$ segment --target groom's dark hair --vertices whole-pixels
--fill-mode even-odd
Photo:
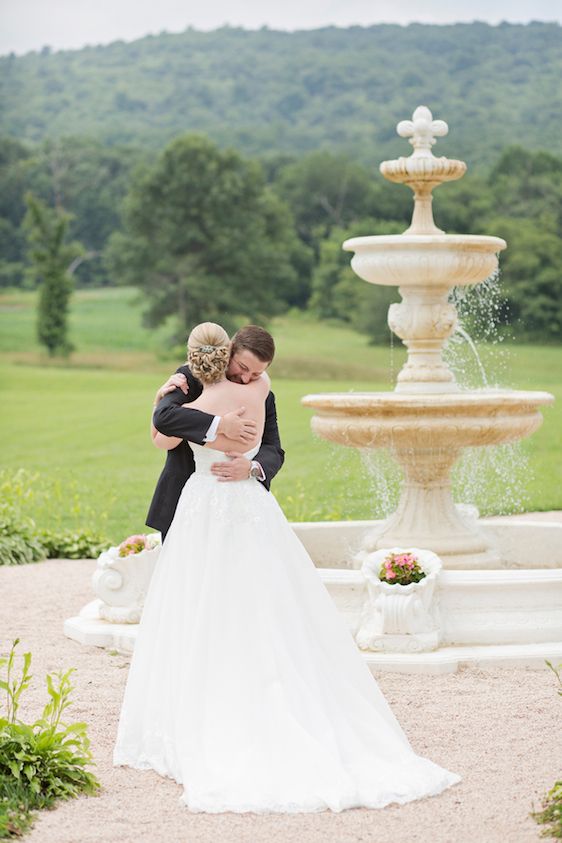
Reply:
[[[266,330],[258,326],[252,325],[248,325],[238,330],[234,335],[232,339],[232,353],[244,349],[249,351],[257,357],[262,362],[270,363],[273,359],[275,352],[275,346],[273,338]]]

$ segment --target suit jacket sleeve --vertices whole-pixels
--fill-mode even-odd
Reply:
[[[188,382],[188,395],[178,388],[163,397],[156,407],[153,416],[153,423],[157,430],[165,435],[178,437],[202,445],[208,430],[215,416],[199,410],[186,408],[180,405],[194,400],[200,395],[202,390],[201,385],[193,376],[187,367],[183,366],[176,371],[186,375]]]
[[[269,490],[271,481],[280,469],[284,461],[284,451],[281,446],[277,420],[275,400],[274,394],[270,392],[266,400],[266,416],[264,429],[260,449],[256,455],[255,460],[259,462],[264,471],[266,479],[262,484]]]

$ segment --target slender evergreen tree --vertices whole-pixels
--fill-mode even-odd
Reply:
[[[24,221],[28,245],[28,258],[30,265],[30,274],[39,285],[39,298],[37,320],[37,334],[39,341],[47,350],[50,356],[58,355],[67,356],[73,349],[68,337],[68,314],[69,302],[72,289],[72,276],[73,266],[80,258],[83,251],[79,243],[65,243],[65,236],[70,216],[60,209],[49,207],[42,201],[28,192],[26,196],[27,211]]]

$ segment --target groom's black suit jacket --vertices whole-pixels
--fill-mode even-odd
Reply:
[[[164,435],[180,437],[184,440],[175,448],[168,451],[165,466],[159,478],[146,520],[148,526],[166,533],[170,526],[184,485],[195,469],[194,458],[189,441],[204,445],[204,438],[215,416],[180,406],[195,400],[202,393],[202,385],[192,374],[187,366],[182,366],[176,371],[185,375],[188,383],[188,394],[177,388],[158,403],[153,416],[154,426]],[[265,402],[265,424],[260,448],[255,458],[261,464],[266,478],[263,484],[269,491],[271,480],[283,465],[284,457],[278,430],[274,395],[270,391]]]

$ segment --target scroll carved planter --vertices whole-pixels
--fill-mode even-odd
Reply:
[[[417,557],[426,576],[418,582],[413,582],[407,585],[393,584],[380,579],[379,574],[381,566],[390,553],[404,553],[404,549],[392,548],[365,554],[361,570],[367,582],[368,596],[356,634],[356,641],[361,649],[391,652],[423,652],[438,648],[440,635],[436,585],[442,565],[441,560],[431,551],[411,548],[407,551]]]
[[[119,547],[111,547],[100,555],[97,561],[97,568],[92,577],[93,590],[99,599],[99,617],[110,622],[134,624],[139,623],[145,598],[162,545],[158,545],[124,557],[119,556]]]

